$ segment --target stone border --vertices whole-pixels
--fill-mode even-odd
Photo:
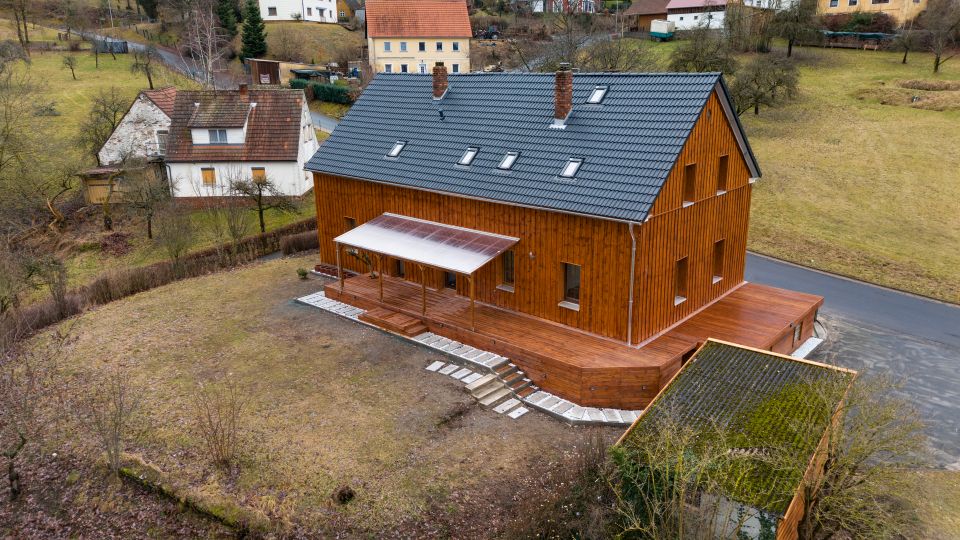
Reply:
[[[467,364],[472,371],[484,371],[488,373],[496,373],[496,369],[509,364],[509,359],[495,353],[475,348],[445,337],[429,332],[410,337],[388,331],[376,325],[360,320],[358,316],[365,311],[351,305],[327,298],[322,291],[295,299],[299,303],[318,308],[344,317],[414,343],[420,344],[453,357]],[[512,398],[518,401],[503,411],[506,412],[521,403],[545,413],[553,417],[571,424],[604,425],[624,426],[632,424],[642,411],[584,407],[540,389],[531,383],[528,387],[535,391],[523,399],[511,390]],[[519,407],[509,414],[513,419],[523,415],[526,411],[520,412],[516,416],[512,415],[524,407]],[[446,375],[453,376],[462,370],[451,369]],[[456,380],[469,379],[473,374],[464,374]],[[525,374],[517,368],[526,381]],[[428,370],[431,371],[440,371],[439,366],[433,370]]]

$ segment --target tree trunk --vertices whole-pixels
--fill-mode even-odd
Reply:
[[[909,51],[909,48],[905,48],[904,54],[902,60],[902,64],[907,64],[908,55]]]
[[[264,208],[261,203],[258,207],[260,230],[261,233],[265,233]]]
[[[146,219],[147,219],[147,233],[148,239],[153,239],[152,230],[152,215],[148,215]]]
[[[941,61],[941,53],[935,53],[934,64],[934,73],[939,73]]]
[[[148,64],[145,71],[148,79],[148,83],[149,89],[153,90],[154,89],[154,85],[152,79],[151,69]]]
[[[790,39],[789,41],[788,39],[788,47],[787,56],[788,58],[792,56],[792,51],[794,43],[794,39]]]
[[[757,115],[759,114],[759,105],[760,104],[756,103],[754,105],[754,114]]]

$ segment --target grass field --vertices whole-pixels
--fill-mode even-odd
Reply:
[[[354,61],[359,58],[360,48],[364,43],[363,31],[351,31],[337,24],[326,24],[289,21],[291,22],[266,22],[268,52],[266,57],[279,60],[316,64],[337,61],[342,55]],[[240,50],[241,35],[237,35],[234,43],[236,50]]]
[[[754,192],[749,247],[753,250],[802,264],[953,302],[960,302],[960,151],[960,110],[939,111],[879,103],[877,96],[902,93],[896,86],[897,80],[960,80],[960,62],[946,63],[940,76],[933,77],[931,55],[912,52],[908,65],[901,65],[899,53],[828,49],[800,49],[802,63],[799,100],[780,109],[762,110],[758,117],[746,113],[742,118],[764,173]]]
[[[313,266],[316,254],[251,265],[240,269],[176,283],[98,308],[79,317],[71,326],[77,341],[69,355],[67,370],[97,371],[124,364],[126,376],[139,401],[138,438],[130,449],[199,492],[226,496],[245,508],[318,535],[327,528],[372,534],[403,530],[397,537],[419,537],[417,522],[441,531],[449,521],[466,524],[439,536],[482,537],[496,530],[498,516],[514,503],[525,478],[539,478],[549,467],[565,466],[565,454],[585,433],[536,412],[514,420],[479,407],[456,380],[424,371],[425,365],[444,356],[314,308],[293,304],[293,298],[320,290],[322,281],[297,279],[296,268]],[[199,386],[226,377],[240,387],[248,401],[243,423],[245,442],[239,474],[226,474],[211,466],[192,427],[196,414],[190,397]],[[332,505],[331,491],[346,484],[356,492],[356,498],[346,506]]]
[[[130,248],[128,252],[120,256],[104,253],[101,248],[100,239],[110,233],[102,231],[99,221],[87,224],[84,231],[68,233],[59,244],[73,246],[65,257],[71,287],[87,283],[109,268],[142,266],[166,259],[167,255],[155,242],[146,237],[146,228],[143,220],[126,213],[120,208],[114,226],[114,232],[126,234]],[[265,224],[268,231],[308,218],[316,214],[313,196],[306,196],[298,213],[271,211],[265,212]],[[216,239],[211,236],[207,224],[210,218],[207,212],[199,210],[192,213],[191,218],[195,235],[189,250],[196,251],[214,246]],[[251,235],[259,233],[256,213],[251,210],[249,214]]]
[[[53,103],[60,116],[52,117],[38,117],[38,121],[50,122],[57,126],[58,133],[66,138],[72,138],[77,132],[80,123],[88,112],[95,97],[102,91],[116,88],[132,102],[138,92],[148,87],[146,78],[142,75],[131,73],[130,68],[134,60],[132,55],[117,55],[115,60],[108,54],[101,54],[98,69],[93,55],[88,52],[67,53],[34,51],[29,64],[18,64],[17,69],[25,71],[37,87],[37,103]],[[160,66],[153,81],[156,88],[173,84],[181,88],[193,86],[191,81]],[[78,80],[73,80],[69,69],[63,67],[64,55],[73,55],[77,61],[76,75]]]

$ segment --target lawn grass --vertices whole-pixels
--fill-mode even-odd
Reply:
[[[101,54],[97,69],[94,57],[89,51],[72,53],[34,51],[29,64],[17,64],[15,69],[25,71],[36,86],[37,103],[53,102],[60,116],[52,117],[38,117],[37,122],[48,122],[57,127],[57,133],[68,140],[76,136],[80,124],[89,111],[94,98],[102,91],[116,88],[132,102],[139,91],[148,87],[146,78],[142,75],[131,73],[130,68],[134,60],[131,54],[116,55],[116,60],[108,54]],[[173,84],[181,88],[192,88],[195,83],[159,65],[153,82],[156,88]],[[63,57],[70,54],[77,59],[76,80],[71,77],[70,69],[63,67]]]
[[[875,100],[859,98],[865,90],[891,89],[899,79],[960,80],[960,63],[947,63],[938,77],[932,75],[932,56],[913,52],[907,65],[900,64],[901,53],[830,49],[801,49],[800,99],[779,109],[762,110],[758,117],[748,113],[741,117],[764,174],[754,191],[749,245],[750,249],[790,261],[953,302],[960,302],[960,184],[957,180],[960,163],[960,110],[940,111],[884,104]]]
[[[534,412],[516,421],[480,408],[452,378],[423,371],[426,365],[445,356],[317,309],[293,303],[295,297],[318,291],[322,281],[298,279],[295,269],[313,266],[315,254],[260,263],[155,289],[87,312],[70,323],[75,340],[66,369],[93,373],[119,365],[125,366],[125,378],[138,397],[143,433],[129,448],[201,494],[224,496],[275,521],[318,533],[326,528],[386,534],[391,530],[405,530],[404,537],[420,536],[406,529],[412,523],[426,522],[429,527],[442,527],[443,520],[463,520],[469,527],[446,536],[489,536],[497,516],[513,503],[519,479],[536,478],[551,467],[567,466],[565,452],[579,442],[583,431]],[[198,386],[228,377],[248,399],[243,424],[245,442],[239,474],[224,473],[209,464],[195,430],[191,396]],[[356,491],[356,499],[344,506],[331,503],[331,492],[344,484]]]
[[[335,62],[343,55],[349,56],[351,60],[359,58],[360,48],[365,42],[363,31],[351,31],[337,24],[289,21],[266,22],[267,42],[267,57],[278,60],[313,64]],[[235,49],[239,51],[242,37],[242,26],[234,42]]]
[[[154,241],[147,238],[144,220],[140,220],[125,212],[126,219],[119,219],[115,222],[114,231],[127,234],[131,250],[117,257],[100,251],[99,238],[107,234],[99,229],[99,224],[95,224],[96,232],[78,235],[75,248],[66,259],[70,286],[77,286],[89,283],[108,268],[143,266],[166,259],[167,255]],[[304,197],[298,213],[270,210],[265,213],[265,224],[268,231],[314,216],[316,212],[313,196],[309,195]],[[192,211],[191,220],[196,234],[188,251],[196,251],[215,246],[216,240],[209,232],[210,214],[203,210]],[[250,211],[250,234],[259,233],[255,211]]]
[[[346,115],[350,108],[350,105],[335,103],[314,100],[309,103],[309,107],[311,111],[318,112],[327,116],[340,120]]]

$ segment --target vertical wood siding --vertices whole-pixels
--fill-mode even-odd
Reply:
[[[499,261],[492,262],[478,272],[476,288],[477,300],[618,340],[626,341],[631,241],[626,223],[481,201],[317,173],[314,177],[321,262],[335,265],[336,257],[333,239],[345,231],[344,217],[353,217],[358,225],[387,212],[521,238],[515,249],[515,292],[499,290]],[[666,329],[742,282],[751,189],[748,170],[717,97],[713,94],[695,126],[646,222],[633,226],[637,241],[633,342],[637,343]],[[563,262],[581,265],[580,312],[558,306],[563,297]],[[689,257],[688,300],[674,307],[674,272],[677,259]],[[682,208],[684,166],[696,162],[698,175],[695,204]],[[713,285],[713,243],[725,239],[724,279]],[[716,179],[719,156],[729,154],[727,193],[716,195]],[[346,254],[342,259],[345,267],[361,273],[368,270],[363,264]],[[443,272],[429,271],[426,284],[435,289],[443,286]],[[420,283],[419,271],[409,263],[406,269],[407,279]],[[458,278],[458,292],[467,294],[466,280]],[[393,260],[385,262],[388,275],[394,272]]]

